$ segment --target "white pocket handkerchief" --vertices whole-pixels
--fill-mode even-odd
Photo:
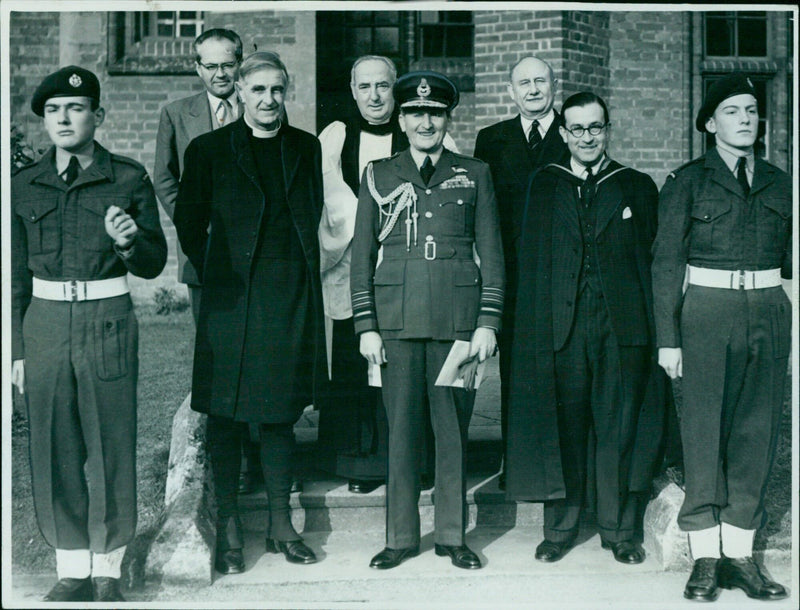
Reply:
[[[632,213],[630,207],[625,207],[622,214],[622,219],[628,219],[632,217]]]

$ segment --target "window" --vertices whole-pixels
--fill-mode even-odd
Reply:
[[[705,56],[710,57],[767,57],[767,11],[736,12],[732,11],[720,11],[705,13]]]
[[[349,60],[368,54],[384,55],[394,59],[400,56],[401,43],[400,28],[401,24],[399,11],[352,11],[345,13],[344,19],[345,45],[345,57]]]
[[[134,26],[133,41],[138,42],[148,37],[175,38],[189,38],[194,39],[202,33],[203,27],[203,11],[152,11],[150,12],[138,12],[134,14]]]
[[[768,87],[769,81],[765,78],[752,77],[751,80],[755,90],[758,109],[759,120],[757,138],[754,147],[754,152],[757,157],[765,157],[768,147],[769,122],[767,117],[770,116],[768,105]],[[704,77],[703,86],[704,100],[711,85],[722,77],[722,75],[710,76],[708,75]],[[715,145],[715,138],[713,134],[705,133],[705,145],[706,151]]]
[[[418,13],[418,58],[472,58],[474,26],[471,12],[461,11],[424,11]]]

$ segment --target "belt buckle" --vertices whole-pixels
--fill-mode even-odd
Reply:
[[[70,302],[78,302],[78,288],[76,279],[69,281],[70,293]]]
[[[746,278],[745,271],[743,270],[739,270],[739,280],[738,289],[745,290],[746,288],[746,284],[745,280]]]
[[[436,242],[432,241],[426,241],[424,247],[424,258],[430,261],[435,260],[436,256]],[[431,248],[428,247],[431,246]]]

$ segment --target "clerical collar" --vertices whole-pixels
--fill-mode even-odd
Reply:
[[[570,157],[570,166],[573,173],[580,178],[585,178],[587,174],[587,167],[579,162],[574,157]],[[598,161],[592,165],[592,172],[595,176],[601,171],[607,160],[607,156],[604,152]]]
[[[55,148],[55,161],[57,174],[61,174],[66,170],[72,156],[76,156],[82,170],[93,164],[95,151],[94,140],[82,150],[76,153],[67,151],[58,147]]]
[[[432,153],[428,153],[419,151],[412,147],[410,147],[409,150],[417,168],[420,169],[422,166],[426,157],[429,156],[434,166],[438,163],[444,149],[445,148],[441,147],[436,152]]]
[[[376,135],[390,135],[393,131],[393,126],[391,117],[387,122],[380,124],[372,124],[365,120],[363,116],[359,116],[359,127],[362,132],[367,132]]]
[[[277,127],[273,130],[266,130],[254,125],[251,121],[248,115],[245,112],[244,120],[247,125],[251,130],[254,137],[263,139],[275,137],[278,133],[282,125],[279,118],[277,122]]]

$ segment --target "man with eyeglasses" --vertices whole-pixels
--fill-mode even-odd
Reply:
[[[594,491],[596,521],[602,544],[621,564],[640,564],[646,557],[641,545],[641,518],[658,451],[664,412],[665,377],[656,364],[649,249],[656,233],[658,191],[651,178],[607,157],[610,124],[606,102],[589,91],[568,97],[563,106],[560,134],[571,154],[564,163],[547,165],[533,177],[529,189],[519,245],[519,285],[512,356],[507,475],[509,497],[521,500],[544,501],[544,540],[536,547],[535,558],[546,563],[560,560],[575,543],[587,488]]]
[[[558,83],[551,66],[546,62],[534,56],[526,56],[511,67],[509,75],[508,92],[519,112],[515,117],[488,126],[479,132],[475,144],[474,156],[490,165],[497,198],[506,269],[506,302],[502,330],[497,336],[499,350],[501,387],[501,426],[504,458],[506,452],[508,413],[509,382],[511,363],[511,344],[514,328],[514,307],[516,299],[517,258],[516,253],[529,181],[533,172],[549,163],[561,160],[568,152],[559,132],[560,116],[553,106]],[[498,487],[505,489],[505,469],[503,465],[498,478]]]

